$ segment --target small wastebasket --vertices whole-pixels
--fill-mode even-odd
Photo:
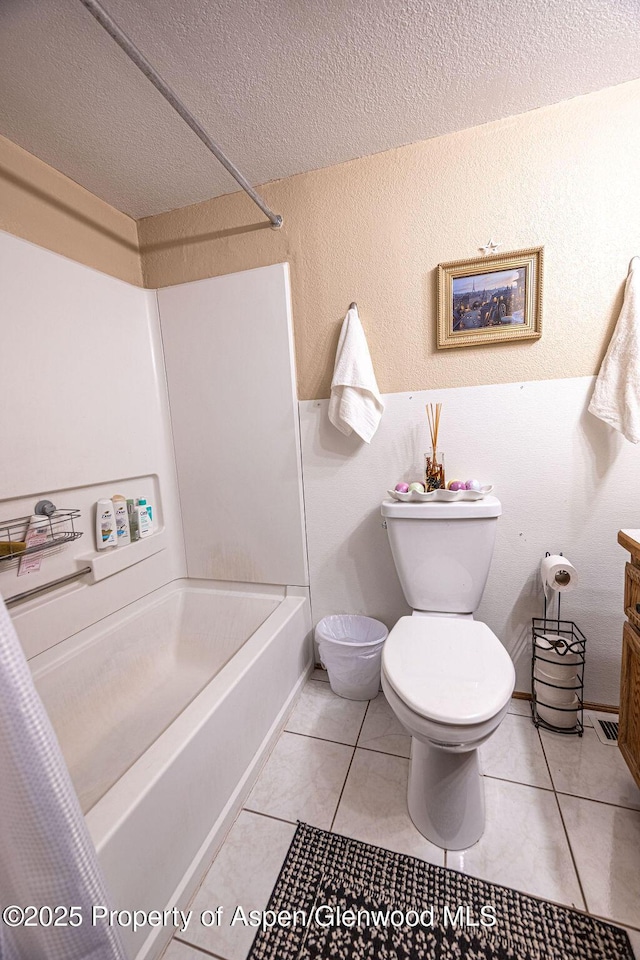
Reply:
[[[322,664],[326,667],[332,691],[342,697],[354,700],[368,700],[376,697],[380,687],[382,647],[389,633],[384,624],[370,617],[351,615],[334,615],[322,619],[316,626],[315,635]]]

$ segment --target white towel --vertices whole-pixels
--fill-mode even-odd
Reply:
[[[377,430],[384,407],[378,388],[368,347],[356,305],[348,311],[342,326],[336,357],[328,414],[332,424],[347,437],[354,431],[368,444]]]
[[[634,257],[631,262],[627,279],[623,304],[615,329],[600,369],[588,410],[592,414],[601,419],[620,432],[632,443],[640,443],[640,257]]]

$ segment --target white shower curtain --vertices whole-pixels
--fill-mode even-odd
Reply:
[[[92,905],[109,904],[93,845],[54,732],[32,680],[31,674],[5,605],[0,598],[0,960],[126,960],[116,926],[92,925]],[[67,920],[71,926],[48,926],[48,910],[41,911],[37,926],[23,926],[20,911],[32,906],[38,908],[78,908]],[[60,910],[52,917],[64,917]]]

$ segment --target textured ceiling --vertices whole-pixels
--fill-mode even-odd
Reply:
[[[450,132],[640,77],[640,0],[271,0],[104,0],[105,6],[250,181],[257,184]],[[239,189],[235,183],[77,0],[0,0],[0,132],[124,212],[139,218]]]

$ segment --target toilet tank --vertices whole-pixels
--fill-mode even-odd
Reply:
[[[381,512],[386,521],[388,536],[396,568],[406,600],[413,610],[437,613],[468,614],[475,612],[480,602],[488,576],[494,546],[497,520],[501,513],[501,505],[497,497],[489,496],[477,501],[405,503],[389,499],[382,502]]]

